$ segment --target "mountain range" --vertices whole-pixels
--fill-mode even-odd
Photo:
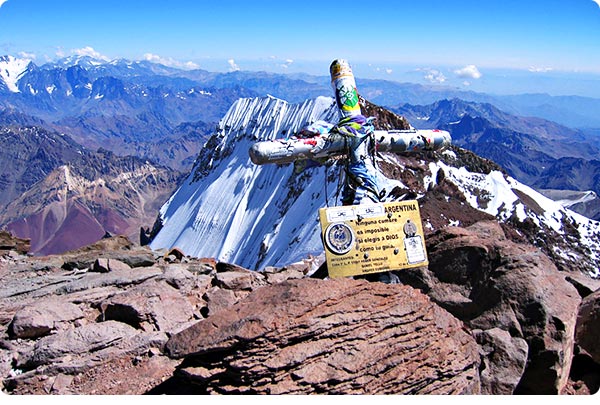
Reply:
[[[3,175],[0,184],[0,224],[14,234],[31,240],[31,254],[48,254],[59,253],[92,243],[108,235],[125,235],[139,241],[140,227],[152,224],[157,210],[178,184],[181,176],[178,172],[133,156],[118,157],[108,150],[89,151],[66,136],[37,127],[6,127],[0,129],[0,140],[7,146],[0,151],[0,163]]]
[[[335,122],[340,118],[333,98],[321,97],[294,105],[272,97],[239,99],[230,109],[200,155],[187,178],[161,209],[157,232],[150,245],[154,249],[168,249],[176,247],[194,257],[212,257],[256,270],[269,266],[279,266],[321,253],[323,248],[317,213],[319,208],[340,205],[339,182],[343,165],[338,161],[298,172],[293,164],[256,166],[249,160],[248,149],[255,142],[295,134],[306,125],[319,120]],[[600,255],[600,223],[570,211],[509,176],[496,164],[458,147],[441,154],[407,155],[381,154],[378,159],[381,179],[387,192],[387,202],[411,197],[420,201],[424,226],[429,233],[451,225],[466,226],[484,218],[495,219],[511,229],[515,238],[536,245],[552,258],[560,269],[576,269],[597,277]],[[382,109],[377,121],[388,121],[385,116],[394,114]]]
[[[56,64],[47,64],[39,67],[31,62],[26,65],[13,57],[0,57],[0,92],[0,104],[5,114],[20,113],[44,121],[44,127],[68,134],[83,146],[94,149],[102,147],[120,154],[138,154],[144,151],[152,144],[157,144],[154,149],[161,149],[166,139],[176,144],[180,137],[189,136],[191,130],[181,134],[181,126],[195,125],[194,133],[201,137],[208,134],[233,102],[240,97],[255,96],[252,91],[242,88],[206,88],[185,78],[163,75],[173,74],[171,70],[146,62],[115,61],[111,63],[100,63],[89,58],[62,61]],[[196,154],[198,150],[192,149],[183,159],[176,153],[163,163],[181,168],[181,161]],[[149,150],[149,157],[159,155]]]
[[[0,280],[1,371],[3,389],[13,394],[242,394],[596,394],[600,380],[597,324],[600,305],[600,223],[567,207],[594,211],[597,150],[594,131],[572,128],[540,118],[525,118],[494,103],[452,97],[438,100],[431,92],[415,104],[374,105],[367,99],[393,94],[396,85],[383,86],[377,95],[366,85],[360,101],[362,112],[375,118],[376,128],[437,127],[450,131],[455,143],[444,150],[402,154],[374,153],[385,201],[416,200],[421,216],[429,265],[393,272],[398,284],[387,284],[359,277],[329,278],[317,210],[339,205],[345,159],[333,159],[317,165],[254,165],[247,151],[257,141],[295,137],[303,127],[319,120],[335,123],[341,118],[329,88],[313,77],[241,72],[217,74],[200,71],[185,72],[142,62],[102,62],[87,58],[68,59],[40,67],[6,56],[0,63]],[[555,190],[563,186],[587,191]]]
[[[145,61],[130,61],[122,59],[113,61],[97,60],[87,56],[71,57],[39,66],[28,60],[0,55],[0,101],[8,94],[35,95],[46,100],[38,102],[41,108],[44,104],[52,110],[53,99],[57,101],[64,96],[87,97],[91,95],[98,100],[120,93],[135,97],[136,92],[151,98],[153,91],[169,89],[168,93],[159,91],[158,94],[185,97],[185,92],[193,91],[204,96],[211,92],[213,104],[224,109],[218,112],[196,110],[199,120],[209,121],[220,119],[231,103],[224,107],[219,101],[225,98],[224,91],[245,91],[253,94],[239,94],[243,97],[269,94],[295,103],[319,96],[331,94],[329,77],[303,74],[277,74],[273,73],[236,71],[225,73],[210,72],[201,69],[184,70]],[[440,100],[456,98],[479,103],[490,103],[511,114],[528,117],[540,117],[572,128],[584,128],[594,134],[600,126],[600,119],[597,113],[600,109],[600,98],[573,96],[553,96],[546,94],[495,95],[475,92],[441,85],[429,85],[357,78],[357,82],[361,95],[379,105],[391,107],[406,103],[416,105],[433,103]],[[123,84],[124,88],[105,91],[109,84]],[[69,109],[62,106],[53,113],[71,114]],[[187,104],[194,108],[197,101],[188,100]],[[94,107],[94,103],[85,108]]]
[[[504,112],[491,104],[467,102],[463,100],[453,99],[440,101],[427,105],[414,106],[406,104],[392,110],[404,116],[418,128],[438,128],[448,130],[452,135],[454,144],[470,150],[499,164],[513,177],[537,189],[554,189],[580,191],[595,199],[600,191],[600,177],[598,176],[600,151],[596,137],[579,130],[569,128],[545,119],[515,116]],[[572,208],[591,218],[600,219],[597,202],[585,206],[574,204]],[[594,195],[587,193],[591,190]]]
[[[0,124],[5,147],[2,152],[3,173],[0,182],[3,192],[0,198],[0,226],[10,225],[29,238],[37,227],[24,227],[25,218],[49,218],[44,212],[54,199],[44,189],[59,190],[69,183],[65,173],[75,176],[87,172],[86,184],[106,182],[114,185],[116,194],[134,194],[157,197],[156,202],[141,205],[159,207],[179,185],[178,180],[193,168],[196,177],[201,173],[208,173],[212,163],[239,146],[233,144],[221,145],[219,137],[240,125],[239,118],[230,118],[232,105],[259,95],[271,94],[272,98],[307,106],[331,92],[328,78],[308,75],[283,75],[261,72],[214,73],[201,70],[186,71],[143,61],[134,62],[121,60],[107,62],[85,57],[69,58],[40,66],[26,60],[5,56],[0,58]],[[598,100],[590,99],[571,101],[543,95],[514,97],[506,110],[497,107],[508,105],[505,98],[445,88],[371,80],[359,80],[360,93],[366,98],[388,106],[418,128],[438,127],[450,131],[456,145],[473,151],[498,163],[512,177],[551,196],[556,188],[581,192],[575,195],[556,197],[564,204],[591,218],[599,218],[596,132],[592,129],[573,129],[546,119],[514,115],[514,111],[547,105],[560,112],[557,118],[567,115],[575,107],[583,118],[578,126],[590,125],[588,112]],[[121,172],[132,173],[147,164],[161,172],[160,189],[146,190],[152,182],[127,183],[123,190],[115,180]],[[129,236],[135,234],[133,223],[148,228],[150,212],[116,209],[126,222]],[[86,206],[114,210],[115,198],[105,198],[108,208],[86,191],[81,191]],[[94,235],[111,234],[122,229],[113,225],[92,226]],[[241,135],[264,130],[248,117]],[[53,245],[46,235],[33,248]],[[416,104],[398,104],[399,100],[408,101]],[[35,199],[32,195],[47,196]]]

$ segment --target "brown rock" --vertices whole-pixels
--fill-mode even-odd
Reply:
[[[57,376],[53,378],[52,386],[50,391],[55,394],[66,394],[70,393],[68,390],[69,385],[71,384],[74,378],[73,376],[69,375],[62,374],[58,374]]]
[[[189,271],[204,274],[212,274],[216,273],[216,269],[217,263],[214,258],[200,258],[195,260],[195,263],[188,266]]]
[[[596,363],[600,364],[600,289],[584,299],[581,303],[577,319],[576,336],[576,341],[580,348],[587,352]]]
[[[54,330],[61,324],[83,318],[84,314],[77,305],[57,299],[42,300],[18,310],[13,317],[9,330],[11,337],[16,338],[37,338],[47,335]]]
[[[180,249],[175,247],[170,250],[169,251],[169,252],[165,254],[164,258],[166,258],[172,256],[173,256],[175,260],[180,261],[185,257],[185,254]]]
[[[265,277],[267,284],[275,284],[280,283],[286,280],[293,279],[300,279],[305,277],[305,272],[306,268],[303,268],[299,266],[288,266],[278,271],[264,272]]]
[[[13,251],[21,254],[25,254],[30,251],[31,245],[29,239],[24,239],[13,236],[9,231],[0,230],[0,255]]]
[[[206,291],[202,298],[206,301],[206,307],[203,313],[206,316],[212,315],[224,309],[228,308],[232,306],[239,301],[240,298],[238,296],[235,292],[231,290],[223,289],[216,287],[212,287]]]
[[[103,319],[120,321],[139,329],[170,332],[193,318],[193,307],[176,289],[161,281],[150,280],[112,297],[102,303],[101,308]]]
[[[484,331],[474,331],[477,341],[480,346],[480,352],[482,356],[482,363],[480,375],[482,384],[482,394],[511,395],[518,384],[524,371],[527,360],[528,348],[527,344],[524,339],[510,336],[507,331],[498,328],[495,328]]]
[[[403,282],[415,286],[425,292],[436,302],[474,329],[489,330],[499,328],[509,333],[512,338],[522,338],[528,343],[527,365],[519,382],[514,388],[515,393],[558,394],[567,382],[573,353],[575,318],[580,299],[578,292],[557,269],[548,257],[530,245],[517,244],[508,240],[496,221],[482,221],[464,229],[451,227],[441,230],[428,239],[429,268],[397,272]],[[521,358],[509,356],[497,365],[504,364],[506,371],[511,373],[520,367]],[[482,391],[496,393],[493,387],[485,386],[487,379],[482,379]]]
[[[110,271],[127,271],[132,270],[130,266],[124,262],[117,259],[111,258],[112,259],[108,259],[108,266]]]
[[[110,271],[107,258],[97,258],[91,268],[91,271],[101,273],[106,273]]]
[[[79,269],[83,269],[92,266],[100,252],[103,258],[116,259],[128,264],[132,268],[152,266],[155,264],[154,253],[147,247],[136,246],[124,236],[117,236],[110,238],[102,239],[94,244],[77,249],[63,254],[59,256],[64,262],[62,266],[66,270]]]
[[[251,290],[265,284],[264,277],[261,273],[248,270],[238,270],[234,271],[229,271],[215,274],[215,279],[216,285],[222,288],[232,290]]]
[[[126,271],[131,270],[131,267],[127,264],[117,259],[105,258],[98,258],[92,266],[91,271],[102,273],[113,271]]]
[[[185,359],[179,369],[177,386],[198,384],[209,393],[332,394],[466,394],[479,392],[477,345],[472,337],[463,330],[461,323],[422,294],[407,286],[370,283],[363,280],[342,279],[330,280],[300,279],[257,289],[237,304],[216,314],[173,336],[165,346],[170,356]]]
[[[75,368],[83,365],[82,357],[92,357],[94,362],[103,357],[108,357],[112,354],[136,348],[148,349],[148,343],[139,338],[135,329],[121,322],[108,321],[100,323],[87,325],[44,337],[37,341],[29,355],[19,360],[18,367],[26,369],[34,368],[38,366],[62,363],[64,368]]]
[[[577,272],[573,272],[564,278],[571,283],[577,290],[582,298],[584,298],[596,291],[600,289],[600,279],[594,279],[585,274]]]
[[[197,276],[188,270],[187,266],[183,264],[170,264],[164,267],[164,272],[163,279],[170,285],[183,292],[189,292],[194,286],[194,282]]]

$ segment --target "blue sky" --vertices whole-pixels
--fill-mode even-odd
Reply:
[[[265,70],[283,73],[303,72],[327,76],[329,62],[336,58],[346,58],[353,65],[356,76],[452,86],[496,93],[545,92],[552,94],[577,94],[600,97],[600,0],[522,0],[484,1],[478,0],[376,1],[371,3],[364,1],[219,1],[102,1],[0,0],[0,53],[30,58],[39,64],[73,54],[90,54],[109,59],[124,58],[135,60],[148,59],[179,67],[201,68],[213,71],[244,70]]]

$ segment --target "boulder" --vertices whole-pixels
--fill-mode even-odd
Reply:
[[[159,331],[170,332],[193,319],[194,310],[190,302],[175,289],[163,281],[149,280],[145,282],[106,300],[100,305],[103,319],[120,321],[136,328],[148,331]]]
[[[104,273],[112,271],[126,271],[131,270],[131,267],[127,264],[117,259],[103,258],[98,258],[91,267],[91,270],[95,272]]]
[[[583,300],[580,306],[577,319],[576,334],[576,341],[579,347],[587,353],[596,363],[600,364],[600,289],[587,297]]]
[[[174,258],[170,261],[181,261],[185,256],[185,254],[180,249],[175,247],[170,250],[169,251],[164,257],[165,259],[170,257]]]
[[[93,323],[41,338],[34,345],[31,352],[19,359],[17,366],[23,369],[31,369],[43,365],[50,367],[62,372],[73,372],[87,369],[115,356],[125,353],[141,353],[152,347],[164,344],[165,336],[157,334],[140,334],[132,327],[124,323],[112,321]]]
[[[98,257],[99,252],[105,258],[118,260],[125,263],[133,268],[142,267],[153,266],[156,262],[153,252],[147,247],[136,246],[124,236],[116,236],[114,237],[102,239],[95,243],[63,254],[59,256],[63,259],[62,267],[67,270],[90,268]]]
[[[168,284],[182,292],[188,292],[192,290],[195,286],[195,281],[199,275],[193,273],[188,269],[186,265],[174,263],[167,266],[160,266],[164,268],[164,273],[163,278]]]
[[[522,339],[528,344],[527,364],[519,381],[513,378],[513,393],[558,394],[566,384],[573,355],[574,335],[577,310],[580,300],[577,290],[542,252],[530,245],[518,244],[508,240],[499,224],[494,221],[481,221],[467,228],[448,227],[432,235],[428,240],[429,267],[397,272],[403,283],[410,284],[428,294],[431,299],[460,319],[471,328],[490,332],[497,328],[507,332],[513,341],[516,350],[495,366],[507,368],[502,373],[512,374],[522,366],[521,347],[515,339]],[[511,390],[505,385],[501,386],[488,379],[482,378],[482,392],[503,393]]]
[[[29,239],[24,239],[13,236],[10,232],[4,230],[0,230],[0,256],[9,252],[14,252],[20,254],[25,254],[29,252],[31,245]]]
[[[222,288],[232,290],[251,290],[265,284],[264,275],[261,273],[240,268],[236,270],[223,272],[218,272],[215,276],[216,285]]]
[[[528,348],[526,341],[523,338],[513,337],[506,331],[499,328],[494,328],[484,331],[475,329],[474,334],[479,345],[482,362],[480,374],[482,390],[481,394],[511,395],[518,384],[524,371],[527,360]]]
[[[83,311],[76,305],[57,298],[52,298],[39,301],[35,303],[20,309],[16,312],[9,327],[9,335],[13,338],[38,338],[49,334],[61,325],[84,317]]]
[[[218,312],[223,309],[229,308],[240,300],[239,293],[237,295],[235,291],[226,289],[222,289],[218,287],[211,287],[204,293],[203,298],[207,305],[203,309],[203,315],[206,316],[212,315]]]
[[[224,309],[170,338],[165,348],[170,357],[183,359],[174,377],[174,385],[183,393],[186,386],[197,386],[205,393],[299,394],[479,394],[479,362],[478,347],[472,336],[464,330],[461,322],[432,302],[419,291],[407,286],[378,283],[343,278],[332,280],[302,279],[285,281],[280,284],[258,288],[232,307]]]
[[[581,297],[584,298],[596,291],[600,289],[600,279],[595,279],[586,274],[578,272],[573,272],[566,276],[566,280],[573,284],[578,291]]]

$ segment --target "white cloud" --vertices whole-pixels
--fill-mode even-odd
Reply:
[[[475,65],[468,65],[463,68],[455,70],[454,69],[454,73],[458,76],[462,78],[477,79],[481,78],[482,76],[478,69]]]
[[[230,69],[228,69],[232,72],[241,70],[240,69],[239,66],[235,63],[234,59],[230,59],[227,61],[230,66]]]
[[[98,52],[91,47],[87,46],[79,49],[75,49],[71,50],[71,53],[80,56],[88,56],[97,59],[106,61],[110,61],[110,58]]]
[[[36,59],[36,55],[32,53],[26,52],[19,52],[18,54],[20,58],[32,60]]]
[[[281,67],[285,69],[289,68],[289,66],[295,61],[292,59],[286,59],[285,62],[280,65]]]
[[[155,63],[160,63],[161,59],[163,59],[159,56],[151,53],[147,53],[143,55],[144,59],[147,61]]]
[[[598,5],[599,8],[600,6],[600,0],[591,0]]]
[[[195,63],[190,61],[184,62],[178,61],[172,58],[165,58],[151,53],[147,53],[143,55],[145,60],[154,63],[156,63],[171,67],[181,68],[186,69],[197,69],[200,67]]]
[[[9,0],[0,0],[0,7],[3,7],[1,6]]]
[[[188,62],[184,62],[182,67],[192,70],[194,69],[198,69],[200,66],[197,64],[191,61],[186,61]]]
[[[443,83],[447,80],[443,73],[436,69],[428,68],[418,68],[417,71],[421,72],[425,72],[423,78],[429,82],[432,83]]]
[[[528,70],[533,73],[545,73],[553,70],[553,68],[549,67],[537,67],[531,66]]]
[[[389,75],[390,75],[393,73],[393,69],[389,68],[375,67],[373,69],[374,71],[379,73],[380,72],[384,72]],[[372,64],[369,63],[368,66],[371,67],[372,67]]]

